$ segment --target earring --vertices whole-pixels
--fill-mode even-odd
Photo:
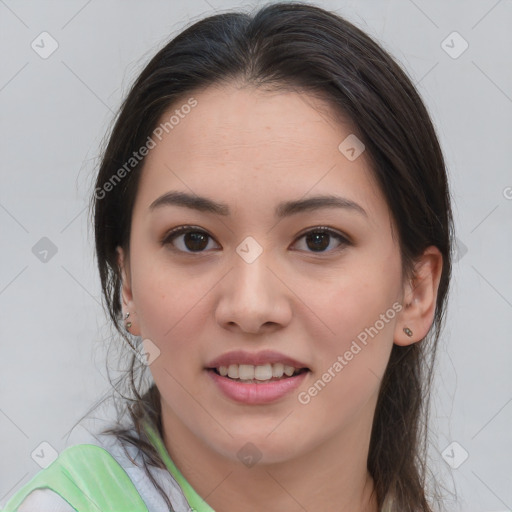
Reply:
[[[413,336],[413,332],[407,327],[406,326],[403,330],[407,336],[411,337]]]
[[[129,330],[131,328],[132,324],[131,322],[127,322],[125,325],[126,330]],[[130,312],[126,312],[125,315],[125,320],[130,316]]]

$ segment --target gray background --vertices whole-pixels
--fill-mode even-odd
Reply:
[[[101,298],[86,207],[91,191],[101,142],[128,87],[154,52],[191,22],[209,14],[258,4],[223,0],[190,0],[186,4],[166,1],[26,1],[0,0],[0,24],[2,63],[0,68],[1,152],[0,224],[1,228],[0,307],[0,337],[3,356],[0,360],[0,506],[41,468],[30,455],[45,441],[58,452],[67,445],[70,428],[109,387],[105,368],[106,350],[110,332],[101,307]],[[448,490],[456,488],[457,498],[448,499],[448,509],[467,512],[512,510],[512,444],[511,440],[512,400],[511,356],[512,300],[512,175],[511,171],[512,97],[512,4],[511,0],[445,1],[410,0],[362,1],[325,0],[315,4],[338,12],[376,38],[406,68],[431,112],[449,168],[459,249],[454,271],[446,328],[441,340],[432,427],[437,432],[431,452],[432,463]],[[58,44],[57,50],[45,60],[30,46],[46,30]],[[58,250],[44,257],[38,244],[45,236]],[[465,40],[470,46],[459,56]]]

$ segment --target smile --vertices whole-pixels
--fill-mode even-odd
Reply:
[[[286,396],[298,387],[308,375],[309,369],[303,368],[298,370],[292,367],[287,367],[287,373],[277,365],[264,365],[257,368],[251,365],[231,365],[227,367],[222,367],[222,371],[226,375],[222,375],[218,369],[214,368],[207,369],[208,374],[219,391],[225,396],[234,401],[251,405],[266,404],[276,401]],[[277,366],[275,373],[281,376],[273,376],[274,368],[271,368],[273,374],[269,379],[270,373],[268,367]],[[230,371],[233,377],[228,376]],[[237,371],[240,373],[235,377]],[[259,371],[258,368],[265,368]],[[247,366],[251,368],[243,368]]]

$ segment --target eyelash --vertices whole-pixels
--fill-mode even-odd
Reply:
[[[308,235],[318,233],[327,234],[335,238],[340,242],[340,246],[334,249],[327,251],[305,251],[315,255],[326,254],[341,250],[346,246],[352,245],[348,238],[328,227],[324,226],[317,226],[319,227],[314,227],[298,236],[297,241]],[[207,232],[202,229],[191,226],[180,226],[168,232],[161,241],[162,246],[171,245],[171,242],[180,235],[190,233],[200,233],[205,235],[214,240]],[[172,249],[184,254],[199,255],[207,251],[185,251],[175,248]]]

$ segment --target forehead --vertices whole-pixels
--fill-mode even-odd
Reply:
[[[239,158],[261,155],[262,159],[273,154],[278,162],[284,157],[291,157],[295,153],[301,157],[310,155],[309,160],[313,160],[322,152],[326,157],[336,151],[343,134],[352,132],[349,121],[339,115],[334,122],[334,113],[326,103],[306,93],[282,91],[272,92],[251,87],[239,87],[231,85],[209,87],[194,94],[198,105],[172,129],[174,144],[173,153],[200,151],[198,156],[206,154],[210,156],[228,155]],[[174,104],[170,111],[180,110],[180,106],[185,105],[185,99]],[[161,117],[163,122],[170,116],[168,112]]]
[[[159,195],[172,189],[186,190],[193,193],[212,196],[229,203],[245,197],[243,203],[273,210],[273,203],[283,199],[298,199],[309,193],[337,193],[362,204],[365,209],[377,215],[387,215],[387,206],[375,182],[365,152],[352,162],[340,151],[339,146],[354,131],[349,121],[336,115],[326,102],[308,94],[296,92],[270,92],[250,87],[241,88],[234,86],[212,87],[194,93],[173,105],[161,118],[161,127],[174,113],[172,128],[168,127],[146,158],[139,191],[143,203],[148,205]],[[194,108],[181,109],[191,97],[198,103]]]

